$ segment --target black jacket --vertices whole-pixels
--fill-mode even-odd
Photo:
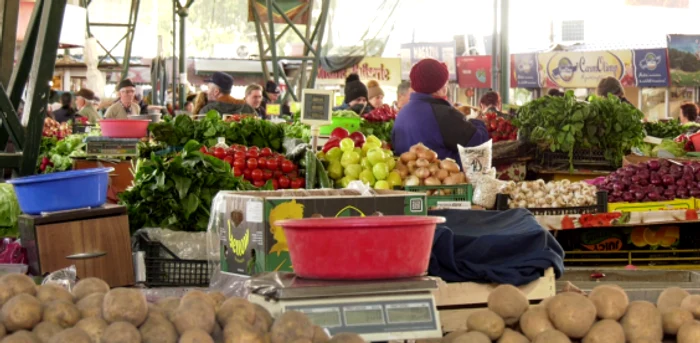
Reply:
[[[75,110],[69,107],[61,107],[61,108],[53,112],[53,116],[56,121],[60,123],[63,123],[74,119],[76,113]]]

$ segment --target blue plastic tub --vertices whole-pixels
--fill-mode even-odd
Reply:
[[[115,168],[95,168],[89,169],[61,172],[31,176],[7,180],[7,182],[13,185],[22,212],[32,215],[37,215],[43,212],[51,212],[101,206],[106,202],[107,189],[109,181],[109,174]]]

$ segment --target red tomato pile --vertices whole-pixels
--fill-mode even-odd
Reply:
[[[253,117],[249,115],[241,115],[235,114],[237,115],[232,115],[226,118],[225,121],[226,122],[239,122],[243,119],[247,117]]]
[[[373,122],[385,122],[395,120],[397,114],[396,110],[392,107],[386,104],[385,104],[367,113],[362,115],[362,118],[368,121]]]
[[[495,113],[486,113],[485,116],[486,119],[485,122],[489,135],[493,142],[506,141],[512,141],[517,139],[517,128],[508,120],[504,118],[500,117]]]
[[[226,149],[219,147],[213,147],[209,149],[202,147],[201,151],[224,161],[231,165],[236,176],[242,176],[256,187],[263,187],[268,180],[272,180],[273,189],[297,189],[304,188],[305,179],[298,176],[298,167],[291,161],[286,159],[284,155],[274,152],[269,148],[247,147],[240,145],[235,145]]]
[[[322,149],[324,154],[334,147],[339,147],[341,140],[345,138],[349,138],[353,140],[355,144],[355,147],[360,148],[364,145],[366,138],[363,133],[357,131],[350,134],[346,129],[341,127],[336,127],[331,133],[329,140],[325,144]]]

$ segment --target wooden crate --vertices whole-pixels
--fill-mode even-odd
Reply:
[[[474,312],[486,308],[487,297],[498,284],[481,284],[468,282],[464,283],[447,283],[439,280],[438,289],[434,291],[437,306],[439,313],[443,331],[445,333],[466,329],[466,322],[469,315]],[[555,276],[553,268],[548,268],[541,278],[518,288],[524,292],[531,303],[537,303],[543,299],[554,296],[556,291]]]

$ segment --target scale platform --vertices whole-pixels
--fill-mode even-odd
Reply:
[[[85,138],[86,148],[86,156],[106,156],[123,157],[138,156],[138,151],[137,146],[141,139],[123,138],[112,138],[97,136],[89,136]]]
[[[324,328],[332,335],[343,332],[354,332],[371,342],[438,338],[442,337],[441,324],[432,291],[438,288],[437,280],[429,277],[419,277],[403,279],[370,281],[328,281],[301,279],[290,273],[265,273],[250,279],[247,284],[251,292],[249,300],[266,308],[275,317],[287,311],[298,311],[307,315],[313,323]]]

